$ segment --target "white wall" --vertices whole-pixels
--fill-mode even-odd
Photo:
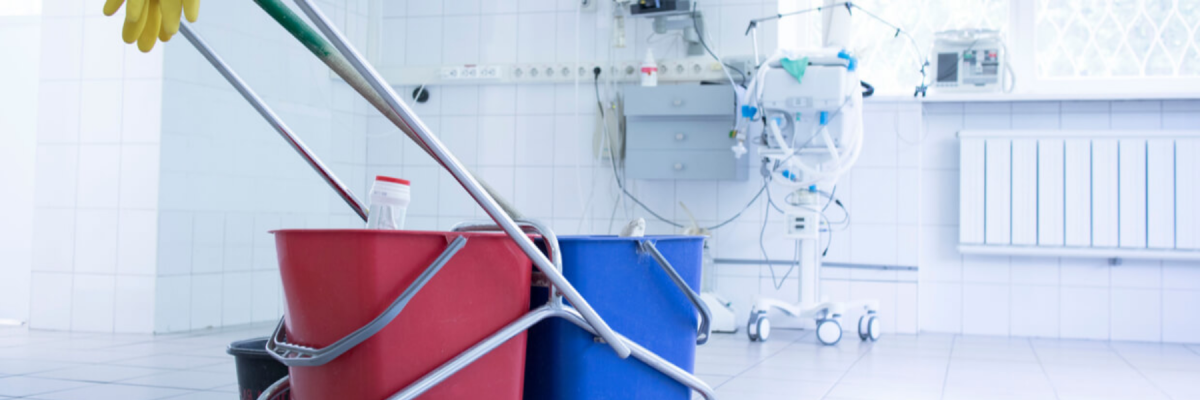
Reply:
[[[183,42],[170,44],[165,53],[164,68],[158,234],[154,332],[182,331],[275,320],[283,313],[274,237],[267,231],[284,228],[357,228],[364,224],[193,47]],[[332,78],[326,67],[252,2],[213,2],[204,4],[204,15],[194,28],[208,43],[359,196],[365,196],[366,104],[343,83]],[[321,6],[336,21],[354,20],[354,27],[365,28],[367,1],[322,2]]]
[[[0,198],[0,320],[28,321],[31,277],[32,241],[29,232],[33,230],[34,187],[34,174],[37,137],[37,102],[30,100],[38,97],[38,71],[40,64],[41,17],[37,14],[30,16],[0,16],[0,42],[5,43],[6,58],[25,61],[0,63],[0,116],[0,187],[9,188]]]
[[[869,297],[881,299],[886,331],[910,332],[926,331],[1002,335],[1199,342],[1200,315],[1184,311],[1200,297],[1200,265],[1131,262],[1111,269],[1099,261],[965,257],[956,252],[958,215],[958,145],[954,133],[963,128],[1182,128],[1199,126],[1192,101],[935,104],[873,99],[865,106],[866,142],[860,164],[838,184],[837,194],[854,215],[850,228],[833,234],[828,263],[917,266],[918,272],[823,268],[822,294],[834,300]],[[608,166],[590,155],[595,105],[590,81],[579,84],[540,84],[431,87],[432,100],[414,109],[450,149],[532,217],[549,221],[559,234],[608,232],[615,194]],[[383,65],[437,65],[458,63],[563,62],[642,58],[649,30],[644,19],[627,23],[628,47],[607,54],[611,13],[603,8],[576,16],[572,0],[558,3],[510,1],[477,3],[403,2],[385,4]],[[461,219],[484,217],[458,185],[381,118],[371,117],[367,147],[367,171],[401,175],[414,181],[414,201],[409,211],[411,228],[444,230]],[[756,177],[748,181],[634,181],[629,183],[640,200],[677,222],[687,220],[677,203],[684,201],[704,226],[722,220],[740,210],[762,184]],[[798,283],[794,274],[778,293],[767,267],[718,265],[716,291],[731,299],[742,316],[756,294],[796,299]],[[749,18],[774,13],[775,2],[705,4],[715,48],[728,55],[751,53],[742,34]],[[762,259],[757,240],[766,205],[760,201],[736,222],[716,232],[713,247],[717,258]],[[792,242],[767,236],[768,257],[777,260],[792,257]],[[678,56],[669,39],[655,38],[652,46],[660,57]],[[621,206],[614,226],[646,213]],[[669,226],[651,220],[650,232],[671,233]]]
[[[647,216],[650,233],[678,233],[675,229],[623,204],[613,216],[616,189],[608,165],[591,157],[596,105],[592,81],[583,79],[580,84],[466,85],[432,87],[430,103],[416,105],[414,109],[447,146],[529,216],[548,222],[560,234],[617,232],[631,217]],[[398,2],[385,4],[383,64],[391,66],[487,62],[506,63],[640,60],[648,47],[660,58],[683,57],[685,47],[673,38],[651,34],[650,20],[630,18],[626,23],[627,48],[610,50],[611,2],[598,2],[599,10],[576,13],[574,2],[503,1],[499,2]],[[368,171],[399,174],[413,181],[414,199],[409,211],[411,228],[444,230],[460,220],[485,217],[458,184],[381,118],[372,117],[368,147]],[[662,215],[686,224],[687,216],[677,204],[684,202],[703,226],[712,225],[739,212],[763,184],[758,177],[745,181],[629,181],[632,192]],[[888,320],[887,329],[916,332],[916,274],[827,269],[830,297],[871,295],[884,298],[885,311],[898,317]],[[728,55],[752,55],[752,42],[743,34],[749,19],[777,13],[775,0],[742,2],[701,2],[713,49]],[[916,215],[899,218],[892,213],[863,217],[868,223],[854,233],[868,239],[888,236],[890,253],[851,252],[837,245],[830,251],[845,262],[916,265],[915,252],[896,238],[915,238]],[[740,313],[748,312],[750,300],[759,293],[796,299],[798,282],[794,273],[776,294],[767,267],[717,265],[717,291],[733,300]],[[866,151],[879,157],[864,163],[861,181],[891,183],[891,189],[863,185],[858,195],[871,200],[881,189],[887,197],[916,193],[893,184],[888,175],[914,178],[916,156],[896,147],[877,149],[873,143]],[[716,232],[712,248],[718,258],[762,259],[757,240],[767,203],[759,201],[736,222]],[[773,260],[792,259],[793,243],[769,234],[768,253]],[[871,106],[870,111],[893,121],[898,115],[899,105]],[[775,46],[773,23],[763,26],[763,51],[769,54]],[[844,199],[852,194],[849,188],[838,188]],[[915,198],[904,206],[915,209]],[[613,92],[602,88],[607,98]]]
[[[276,320],[282,311],[272,229],[360,226],[355,217],[181,35],[145,54],[119,40],[122,18],[101,16],[100,6],[82,8],[76,0],[46,0],[41,31],[41,75],[36,104],[37,132],[36,157],[33,226],[19,231],[32,238],[32,278],[27,286],[31,327],[39,329],[109,332],[167,332]],[[218,2],[204,5],[200,23],[193,25],[360,195],[365,192],[365,107],[310,54],[251,2]],[[363,42],[367,1],[325,2],[337,21],[351,21]]]
[[[146,55],[115,41],[120,22],[64,0],[47,2],[43,28],[36,152],[36,161],[30,318],[34,328],[100,331],[179,331],[276,319],[282,310],[271,228],[359,227],[359,221],[182,38]],[[886,331],[926,331],[1003,335],[1200,342],[1200,314],[1188,311],[1200,298],[1200,264],[1129,262],[1112,268],[1099,261],[961,256],[957,251],[958,145],[953,133],[965,128],[1200,128],[1200,105],[1194,101],[923,104],[875,99],[865,106],[866,142],[862,161],[838,186],[838,195],[854,215],[849,229],[834,233],[827,262],[920,267],[918,273],[824,268],[821,291],[832,299],[872,297],[882,299]],[[413,106],[428,126],[464,161],[531,217],[547,221],[561,234],[608,232],[643,212],[614,202],[617,198],[609,167],[590,156],[596,106],[591,83],[430,87],[431,101]],[[360,196],[374,174],[393,175],[413,180],[410,229],[444,229],[461,220],[484,217],[456,182],[340,82],[251,3],[207,4],[198,30]],[[632,19],[627,24],[628,48],[609,51],[610,2],[600,2],[601,10],[576,14],[574,1],[546,2],[508,0],[496,2],[384,2],[382,66],[485,62],[561,62],[639,59],[649,46],[661,57],[680,56],[683,49],[662,38],[650,38],[649,21]],[[748,181],[631,181],[631,190],[652,208],[679,222],[687,219],[677,204],[684,201],[704,226],[739,212],[762,183],[753,177]],[[726,54],[750,54],[749,41],[741,34],[749,18],[774,13],[775,0],[703,4],[715,49]],[[776,293],[766,267],[718,265],[715,286],[743,314],[756,294],[795,299],[798,283],[794,276]],[[757,238],[766,207],[761,201],[712,238],[715,257],[761,259]],[[323,5],[365,44],[366,0]],[[767,238],[769,258],[790,259],[792,242]],[[650,233],[673,233],[668,225],[651,220]]]
[[[118,40],[122,19],[103,17],[99,7],[83,7],[76,1],[44,1],[41,41],[41,71],[37,111],[36,181],[33,238],[33,265],[30,324],[33,328],[87,331],[147,331],[152,316],[144,310],[153,308],[153,240],[156,223],[161,47],[146,55]]]
[[[926,171],[939,171],[946,176],[922,200],[946,212],[928,216],[932,224],[922,228],[928,244],[921,253],[920,325],[922,330],[976,334],[1200,343],[1200,314],[1193,310],[1200,298],[1200,263],[1190,262],[1125,260],[1121,266],[1109,266],[1106,260],[1054,258],[962,256],[953,250],[957,239],[958,148],[954,133],[962,129],[1200,129],[1200,101],[1157,101],[1021,102],[1007,103],[925,104]]]

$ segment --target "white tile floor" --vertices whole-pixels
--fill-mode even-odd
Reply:
[[[743,334],[717,335],[698,351],[696,372],[714,387],[722,399],[753,400],[764,399],[1200,399],[1200,345],[1013,338],[935,334],[885,336],[877,343],[864,343],[848,335],[836,346],[821,346],[809,331],[776,330],[768,343],[750,343]]]
[[[934,334],[886,336],[877,343],[863,343],[848,336],[837,346],[828,347],[817,344],[810,331],[776,330],[768,343],[750,343],[743,334],[717,335],[697,352],[697,374],[713,386],[723,400],[782,399],[1200,399],[1200,345],[1190,345],[1004,338]],[[0,329],[0,399],[18,398],[51,400],[96,399],[164,399],[195,400],[236,398],[236,380],[232,358],[223,352],[230,341],[267,334],[274,325],[256,325],[234,329],[156,336],[46,332],[12,328]]]

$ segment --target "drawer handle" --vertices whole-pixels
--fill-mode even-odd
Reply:
[[[677,98],[672,101],[672,105],[678,107],[683,105],[684,104],[684,100],[679,98]]]
[[[675,136],[675,140],[678,141],[683,141],[686,139],[686,135],[683,133],[677,133]]]
[[[676,171],[680,171],[684,169],[684,164],[680,163],[675,163],[673,166],[673,167]]]

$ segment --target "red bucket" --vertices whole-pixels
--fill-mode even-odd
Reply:
[[[294,399],[385,399],[528,312],[531,262],[510,238],[500,233],[475,233],[357,230],[280,230],[275,232],[286,305],[286,333],[289,342],[312,347],[325,347],[367,324],[386,309],[438,257],[455,237],[466,236],[467,244],[423,287],[391,323],[367,340],[323,366],[290,367],[291,393]],[[526,338],[523,332],[425,393],[420,399],[522,399]]]

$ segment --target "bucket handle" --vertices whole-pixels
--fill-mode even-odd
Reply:
[[[266,349],[271,356],[288,367],[296,367],[319,366],[329,362],[376,334],[397,317],[407,304],[445,265],[467,243],[466,236],[459,236],[451,242],[432,264],[423,271],[383,312],[369,323],[324,348],[315,348],[287,342],[285,319],[281,318],[274,333],[267,342]]]
[[[656,247],[653,241],[646,240],[640,242],[640,247],[652,256],[668,275],[675,284],[688,298],[696,309],[701,319],[697,332],[697,337],[696,344],[701,345],[705,344],[709,338],[711,331],[710,323],[711,317],[710,311],[700,297],[683,279]]]

